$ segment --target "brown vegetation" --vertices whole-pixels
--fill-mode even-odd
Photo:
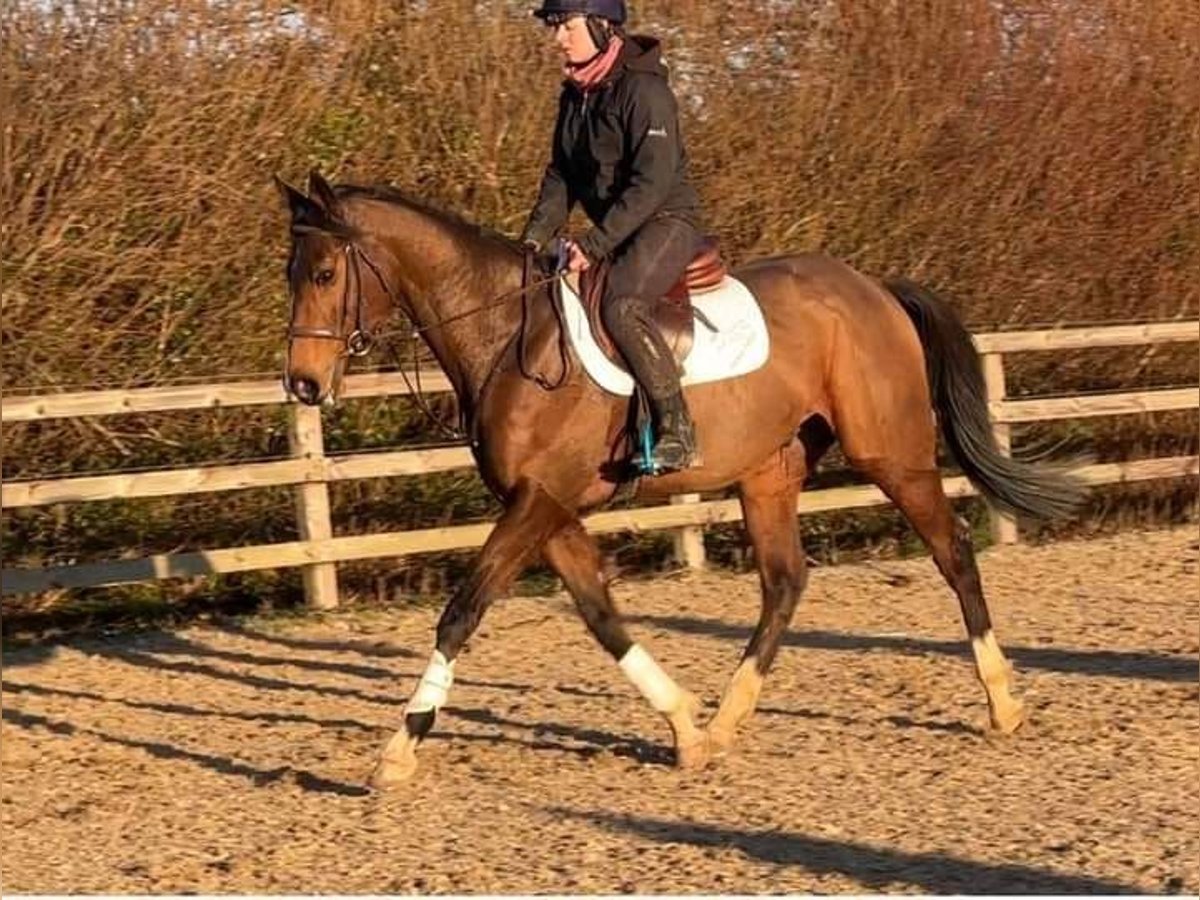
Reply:
[[[279,370],[286,305],[281,268],[286,239],[271,174],[299,180],[314,165],[336,180],[393,183],[510,233],[518,231],[544,163],[558,75],[554,55],[522,2],[443,0],[423,5],[376,2],[164,2],[48,4],[13,0],[0,13],[0,107],[5,111],[0,178],[4,390],[51,390],[217,378]],[[920,4],[857,0],[778,4],[657,0],[634,4],[635,28],[663,35],[685,109],[685,130],[712,227],[734,261],[782,251],[820,248],[873,273],[903,273],[948,292],[976,327],[1193,317],[1200,306],[1200,85],[1194,77],[1200,14],[1192,0],[1161,0],[1152,11],[1134,0],[959,0]],[[269,455],[280,452],[280,411],[255,410],[8,427],[7,477]],[[286,492],[97,507],[9,517],[5,556],[86,555],[214,542],[210,509],[236,533],[258,520],[286,530]],[[1010,377],[1020,391],[1081,389],[1193,380],[1195,347],[1023,358]],[[453,476],[418,485],[362,483],[337,490],[338,520],[359,529],[442,519],[448,506],[478,516],[489,509],[473,480]],[[330,441],[334,448],[393,443],[420,435],[421,423],[401,404],[358,403],[337,414]],[[1072,432],[1100,450],[1140,442],[1154,452],[1195,452],[1194,416],[1169,416]],[[1189,505],[1168,489],[1170,516]]]

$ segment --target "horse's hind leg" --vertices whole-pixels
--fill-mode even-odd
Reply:
[[[714,750],[727,751],[732,745],[737,726],[751,715],[756,705],[764,679],[774,660],[783,635],[793,615],[806,583],[806,560],[800,541],[796,502],[804,471],[803,448],[795,444],[757,472],[742,481],[740,487],[745,524],[756,555],[762,590],[762,606],[759,622],[749,641],[740,664],[724,693],[719,709],[708,729]]]
[[[445,704],[453,677],[453,668],[456,657],[481,620],[487,607],[537,554],[546,540],[573,519],[572,515],[536,485],[523,482],[487,539],[470,576],[447,605],[438,623],[436,646],[429,664],[405,710],[403,725],[386,746],[372,776],[375,787],[386,787],[409,778],[417,768],[415,749],[431,728],[439,708]]]
[[[944,493],[939,472],[934,468],[907,471],[869,466],[860,466],[890,496],[928,545],[940,571],[958,597],[975,658],[978,677],[986,690],[992,726],[1002,732],[1011,734],[1023,722],[1023,704],[1011,695],[1011,667],[1005,658],[994,635],[968,528],[965,522],[955,517],[950,503]]]
[[[699,704],[692,695],[678,687],[647,652],[630,638],[611,598],[604,574],[603,560],[594,540],[576,520],[556,534],[543,547],[543,555],[560,576],[571,593],[589,630],[618,663],[625,674],[657,711],[666,718],[673,732],[677,763],[682,768],[700,767],[709,759],[706,734],[694,724]]]

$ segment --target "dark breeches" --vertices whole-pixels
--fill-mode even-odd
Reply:
[[[681,219],[664,217],[650,220],[614,253],[608,277],[602,311],[604,323],[637,380],[653,398],[660,399],[680,390],[673,354],[652,321],[651,312],[654,303],[678,281],[699,248],[701,236],[694,226]]]

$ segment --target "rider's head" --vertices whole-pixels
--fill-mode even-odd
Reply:
[[[585,63],[597,54],[606,50],[613,35],[619,32],[626,19],[626,5],[624,0],[543,0],[541,7],[534,11],[534,15],[542,19],[553,31],[555,39],[566,58],[568,63],[577,64]]]

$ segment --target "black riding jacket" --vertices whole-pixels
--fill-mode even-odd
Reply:
[[[554,135],[552,158],[543,177],[539,196],[522,237],[542,247],[565,225],[572,207],[579,202],[595,226],[578,241],[582,250],[594,262],[611,253],[653,216],[670,214],[699,225],[699,198],[689,179],[687,157],[680,132],[677,103],[668,81],[657,39],[628,35],[611,72],[598,88],[586,93],[569,80],[564,83]]]

